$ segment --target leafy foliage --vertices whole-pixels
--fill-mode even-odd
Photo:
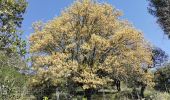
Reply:
[[[25,92],[24,88],[26,85],[26,78],[27,80],[26,76],[23,75],[16,71],[16,70],[9,67],[2,67],[4,68],[0,68],[0,81],[1,79],[0,86],[0,98],[5,99],[12,100],[21,98],[24,94],[25,97],[24,92]]]
[[[8,58],[10,57],[6,56],[3,52],[0,52],[0,80],[1,80],[0,83],[0,98],[3,99],[12,100],[17,99],[17,100],[21,98],[23,97],[21,96],[25,96],[26,88],[25,90],[26,86],[27,76],[24,75],[20,73],[15,69],[19,66],[25,66],[24,62],[22,61],[18,61],[18,63],[15,57]]]
[[[21,33],[23,32],[19,31],[19,29],[21,26],[23,19],[23,15],[25,11],[27,6],[27,2],[24,0],[0,0],[0,81],[0,98],[4,100],[23,100],[23,96],[25,96],[26,88],[26,83],[27,77],[19,72],[20,69],[26,68],[26,64],[22,57],[26,52],[26,42],[22,39],[21,38]]]
[[[12,67],[18,71],[26,68],[27,67],[26,63],[21,57],[21,56],[15,53],[8,55],[7,55],[5,51],[0,51],[0,68],[3,67]]]
[[[165,64],[168,60],[168,54],[164,51],[161,49],[157,47],[153,47],[152,50],[153,55],[152,56],[153,63],[153,67],[160,67],[164,65],[162,64]]]
[[[35,30],[30,39],[30,51],[32,55],[33,62],[33,66],[37,73],[31,80],[31,86],[35,86],[45,84],[50,81],[50,85],[58,87],[62,86],[69,87],[68,85],[71,84],[75,87],[82,87],[85,91],[89,92],[94,89],[99,89],[111,82],[116,78],[120,80],[125,81],[133,78],[134,80],[142,82],[151,86],[153,85],[152,80],[152,75],[149,71],[145,71],[142,69],[147,69],[152,63],[151,57],[152,53],[148,46],[149,45],[144,39],[142,33],[137,30],[128,22],[124,20],[120,20],[121,12],[117,10],[108,4],[101,4],[96,2],[92,0],[79,0],[62,12],[60,16],[52,20],[45,24],[38,23],[33,25]]]
[[[24,0],[0,0],[0,50],[4,50],[7,51],[8,54],[13,52],[17,52],[23,55],[26,53],[25,49],[26,43],[25,41],[21,39],[21,36],[22,32],[17,29],[20,28],[23,20],[23,15],[25,11],[27,6],[27,2]]]
[[[170,84],[169,86],[170,80],[170,66],[168,63],[165,67],[158,69],[155,73],[155,82],[156,80],[155,84],[156,83],[155,87],[157,90],[169,92],[170,88]]]
[[[149,11],[153,16],[157,17],[157,21],[165,33],[166,34],[170,37],[170,23],[169,25],[170,21],[170,16],[169,18],[170,14],[170,0],[147,0],[150,2],[149,7]]]

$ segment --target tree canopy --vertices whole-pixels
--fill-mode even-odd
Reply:
[[[117,79],[125,81],[133,77],[136,81],[140,81],[148,85],[152,85],[152,75],[148,70],[147,72],[143,69],[148,69],[152,64],[152,52],[149,48],[149,44],[147,42],[144,38],[142,33],[136,29],[127,21],[118,19],[123,14],[114,8],[110,5],[105,3],[99,3],[93,0],[78,0],[73,4],[62,12],[60,16],[44,24],[39,24],[41,23],[34,24],[34,33],[30,37],[30,51],[32,56],[33,62],[33,66],[37,73],[31,81],[32,87],[40,84],[44,84],[47,82],[54,86],[61,86],[61,84],[68,85],[70,81],[71,83],[81,87],[85,90],[98,89],[111,82],[115,79]]]
[[[0,0],[0,50],[3,50],[8,52],[6,53],[17,52],[23,55],[24,54],[26,53],[25,49],[26,43],[21,37],[22,32],[20,31],[19,30],[19,29],[21,26],[23,19],[23,15],[25,12],[27,6],[27,2],[24,0]]]
[[[20,30],[23,19],[23,15],[25,12],[27,6],[27,2],[24,0],[0,0],[0,81],[1,79],[0,86],[0,98],[4,100],[17,100],[21,99],[23,100],[23,96],[27,96],[25,94],[25,92],[27,77],[19,72],[19,70],[27,67],[26,63],[25,62],[22,58],[23,54],[24,56],[26,52],[26,42],[21,38],[21,34],[22,32]]]
[[[152,57],[153,63],[153,67],[159,67],[164,66],[162,65],[168,62],[169,55],[168,57],[168,54],[166,52],[161,49],[157,47],[152,47],[152,55],[153,53]]]
[[[155,87],[157,90],[169,92],[170,90],[170,84],[169,86],[170,80],[170,64],[169,63],[163,66],[163,67],[158,69],[155,73],[155,82],[156,80],[155,84],[156,83]]]
[[[63,10],[60,15],[46,22],[38,21],[33,24],[33,33],[29,36],[28,45],[22,36],[23,32],[21,29],[27,6],[27,0],[0,0],[0,99],[7,100],[60,100],[80,100],[100,100],[98,99],[115,100],[123,99],[141,100],[145,99],[150,100],[165,99],[170,100],[170,84],[170,63],[168,63],[168,54],[160,48],[153,46],[144,38],[143,33],[137,29],[128,21],[122,18],[123,13],[115,8],[111,5],[103,2],[102,3],[97,0],[75,0],[73,4]],[[149,5],[148,10],[153,16],[157,17],[157,21],[167,35],[170,37],[170,17],[170,0],[149,0]],[[147,91],[144,96],[145,89]],[[29,50],[27,53],[27,46]]]
[[[169,36],[170,39],[170,16],[169,18],[170,14],[170,0],[147,0],[149,1],[149,5],[148,9],[149,7],[149,12],[158,19],[157,20],[158,23],[161,27],[165,33],[166,34]]]

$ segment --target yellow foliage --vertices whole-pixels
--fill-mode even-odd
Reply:
[[[76,83],[80,83],[83,89],[96,88],[101,87],[116,78],[123,80],[130,78],[132,76],[140,79],[140,81],[143,81],[147,84],[152,84],[152,77],[151,73],[147,73],[143,71],[142,67],[148,68],[152,64],[151,57],[151,51],[148,49],[149,45],[144,39],[142,33],[137,30],[131,25],[126,21],[118,19],[122,13],[114,8],[108,4],[102,4],[95,2],[92,0],[78,0],[72,5],[64,11],[62,13],[60,16],[50,21],[46,24],[42,30],[36,31],[31,35],[30,40],[31,45],[30,50],[32,54],[35,58],[34,65],[37,71],[37,74],[33,80],[33,83],[39,84],[50,79],[53,83],[55,85],[61,84],[61,81],[69,79]],[[97,72],[102,71],[108,73],[108,76],[104,76]],[[47,67],[47,69],[44,68]]]

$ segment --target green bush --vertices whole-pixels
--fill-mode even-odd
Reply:
[[[170,94],[167,92],[160,92],[153,89],[147,89],[145,92],[145,96],[146,100],[170,100]]]

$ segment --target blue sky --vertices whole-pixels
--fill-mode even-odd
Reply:
[[[102,2],[106,2],[112,5],[116,8],[122,11],[124,14],[122,18],[128,20],[138,29],[144,33],[144,37],[150,42],[154,45],[161,48],[165,51],[170,55],[170,39],[168,40],[167,36],[163,34],[163,32],[159,26],[160,25],[156,24],[156,20],[153,16],[149,14],[147,10],[148,4],[147,0],[99,0]],[[70,5],[75,0],[28,0],[29,5],[28,6],[26,13],[24,16],[23,26],[24,36],[25,37],[27,38],[32,32],[32,28],[31,27],[33,22],[41,20],[46,23],[49,19],[50,20],[59,15],[62,10]]]

